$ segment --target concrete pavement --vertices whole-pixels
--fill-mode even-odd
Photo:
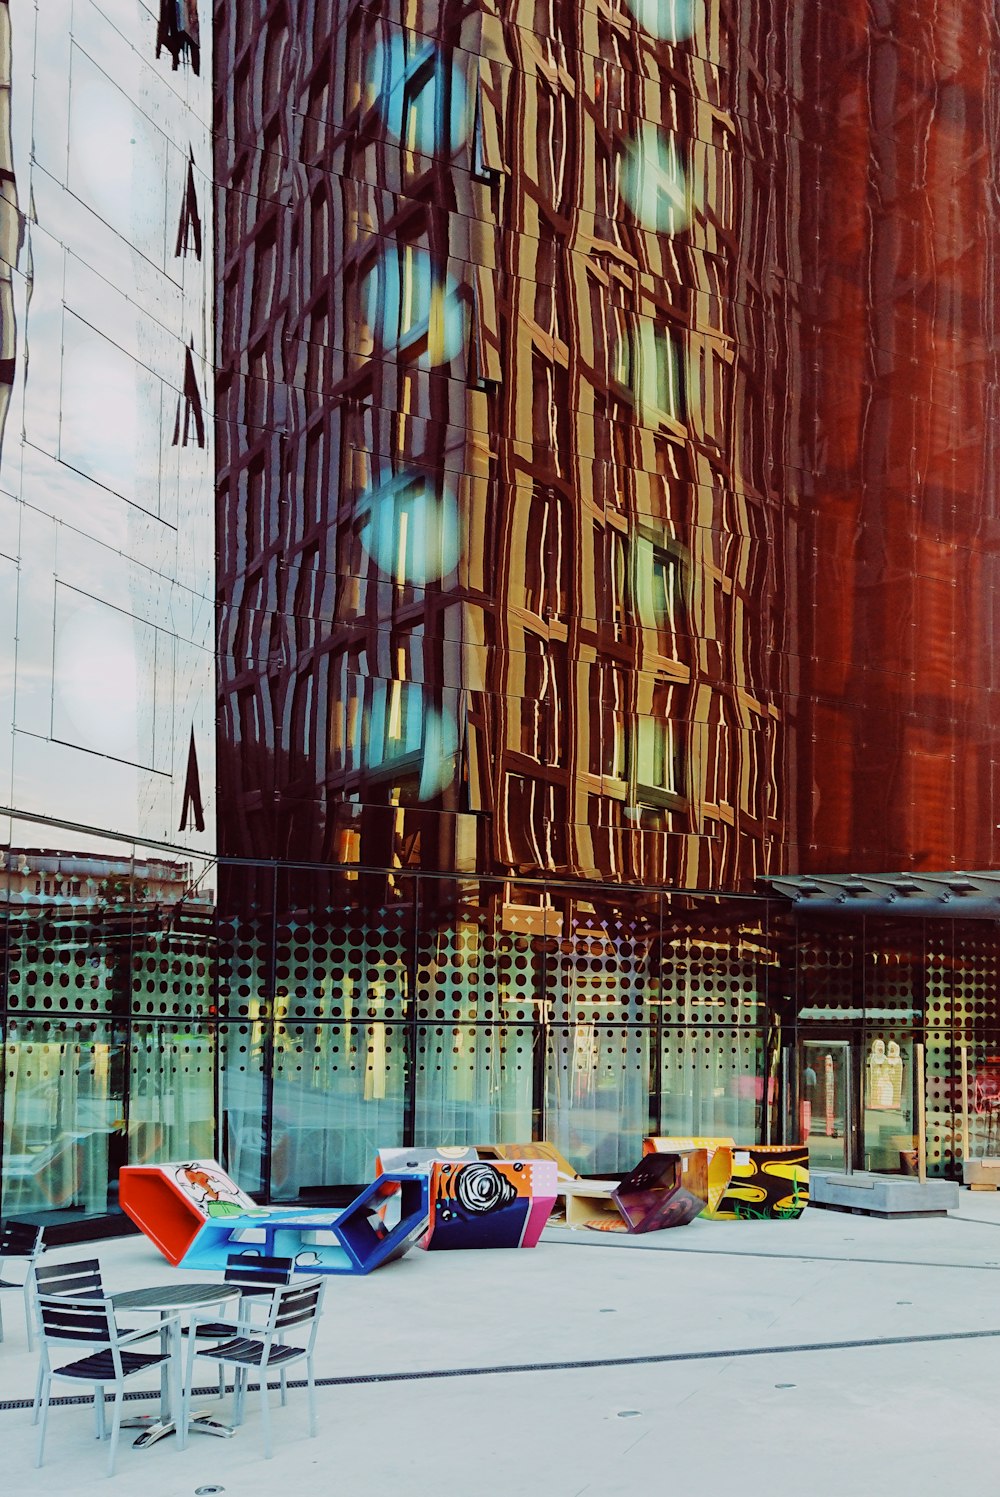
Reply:
[[[12,1405],[31,1396],[37,1361],[26,1349],[20,1299],[8,1291],[3,1299],[7,1340],[0,1348],[0,1494],[119,1492],[124,1497],[180,1497],[210,1486],[236,1497],[274,1492],[426,1497],[597,1497],[648,1490],[701,1494],[732,1488],[751,1497],[880,1497],[883,1492],[921,1497],[974,1483],[979,1490],[1000,1489],[987,1454],[994,1426],[1000,1341],[1000,1195],[963,1194],[961,1212],[945,1220],[885,1222],[809,1209],[799,1222],[702,1223],[638,1240],[592,1233],[581,1246],[543,1241],[534,1251],[411,1254],[366,1279],[331,1278],[317,1352],[317,1377],[338,1380],[319,1389],[320,1437],[307,1439],[305,1390],[293,1390],[283,1411],[272,1392],[275,1459],[264,1462],[254,1395],[247,1422],[231,1441],[192,1436],[184,1453],[169,1440],[139,1452],[123,1439],[114,1486],[108,1488],[88,1406],[53,1407],[43,1469],[36,1472],[30,1413]],[[143,1239],[131,1238],[98,1245],[106,1283],[117,1290],[162,1281],[174,1272]],[[60,1249],[51,1259],[85,1256],[81,1249]]]

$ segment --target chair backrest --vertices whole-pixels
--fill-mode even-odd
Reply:
[[[99,1260],[81,1260],[76,1262],[56,1264],[35,1265],[34,1272],[36,1291],[39,1296],[69,1296],[78,1298],[101,1299],[104,1293]]]
[[[291,1327],[316,1321],[320,1313],[326,1282],[315,1278],[293,1284],[275,1291],[268,1328],[269,1333],[278,1336]]]
[[[11,1257],[26,1258],[32,1262],[44,1248],[44,1228],[33,1224],[7,1221],[0,1225],[0,1259]]]
[[[232,1254],[228,1256],[224,1278],[227,1283],[236,1283],[249,1290],[266,1291],[290,1284],[293,1268],[293,1259],[262,1255]]]
[[[116,1343],[116,1330],[110,1299],[98,1299],[88,1296],[75,1298],[70,1296],[40,1294],[38,1298],[39,1315],[42,1333],[46,1340],[56,1340],[80,1343],[97,1343],[107,1346]]]

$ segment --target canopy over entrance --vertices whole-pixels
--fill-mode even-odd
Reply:
[[[944,918],[1000,920],[1000,871],[935,873],[833,874],[782,876],[759,880],[763,889],[785,896],[801,913],[868,913],[901,917],[911,916]]]

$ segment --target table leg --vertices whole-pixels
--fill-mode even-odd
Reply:
[[[171,1416],[169,1383],[172,1375],[175,1379],[174,1402],[179,1412],[183,1409],[181,1373],[182,1337],[179,1323],[175,1320],[168,1331],[170,1360],[162,1365],[161,1414],[145,1427],[134,1443],[136,1448],[145,1448],[178,1431],[176,1418]],[[185,1449],[188,1434],[196,1432],[222,1438],[231,1438],[236,1430],[216,1418],[211,1411],[191,1411],[187,1430],[180,1433],[180,1446]],[[167,1388],[165,1409],[163,1387]]]
[[[171,1422],[171,1373],[172,1369],[171,1360],[161,1363],[161,1385],[160,1416],[163,1423]],[[165,1324],[166,1318],[165,1314],[161,1313],[161,1326],[160,1339],[161,1353],[170,1359],[176,1351],[173,1336],[175,1329],[179,1337],[179,1324],[174,1320],[173,1325]]]
[[[169,1365],[174,1384],[173,1393],[174,1407],[182,1414],[184,1405],[183,1396],[183,1368],[182,1359],[184,1348],[179,1321],[175,1321],[171,1328],[170,1345],[171,1357]],[[179,1441],[181,1450],[186,1447],[187,1428],[183,1426],[179,1432]]]
[[[235,1429],[219,1420],[210,1411],[192,1411],[190,1418],[188,1433],[199,1433],[214,1436],[220,1438],[230,1438],[234,1436]]]
[[[145,1451],[148,1445],[156,1445],[157,1440],[165,1440],[168,1434],[177,1434],[177,1421],[170,1419],[166,1421],[147,1414],[147,1419],[122,1419],[121,1427],[135,1428],[142,1424],[146,1426],[132,1443],[138,1451]],[[212,1434],[221,1440],[231,1440],[236,1432],[230,1424],[224,1424],[205,1408],[204,1410],[193,1410],[186,1434]],[[183,1441],[187,1446],[187,1435]],[[151,1417],[153,1422],[146,1424]]]
[[[163,1421],[157,1416],[146,1416],[122,1421],[122,1427],[144,1427],[133,1443],[136,1449],[147,1448],[162,1439],[177,1433],[176,1420]],[[199,1433],[222,1438],[231,1438],[235,1433],[235,1428],[219,1421],[211,1411],[191,1411],[187,1434]],[[182,1447],[187,1443],[185,1436]]]
[[[182,1340],[180,1323],[176,1318],[168,1324],[168,1316],[165,1311],[161,1316],[161,1349],[168,1357],[161,1367],[160,1408],[158,1414],[133,1417],[122,1421],[122,1426],[142,1431],[133,1442],[135,1448],[145,1448],[177,1432],[177,1421],[172,1411],[183,1409],[182,1388]],[[212,1412],[203,1410],[191,1412],[188,1428],[181,1440],[182,1449],[186,1442],[187,1433],[197,1432],[221,1438],[231,1438],[236,1430],[216,1418]]]

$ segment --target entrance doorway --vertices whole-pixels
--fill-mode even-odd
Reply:
[[[798,1115],[789,1117],[789,1138],[809,1144],[811,1166],[817,1169],[850,1172],[856,1169],[888,1174],[915,1174],[917,1170],[915,1079],[917,1048],[913,1033],[888,1026],[837,1038],[820,1037],[800,1038],[797,1047],[796,1087],[792,1099]]]
[[[917,1159],[916,1072],[918,1051],[915,1035],[908,1031],[890,1025],[866,1032],[861,1072],[861,1092],[863,1111],[863,1144],[865,1167],[877,1173],[916,1174],[918,1166]]]
[[[848,1040],[800,1040],[798,1076],[799,1111],[798,1137],[809,1145],[811,1168],[849,1171],[854,1167],[856,1140],[852,1046]]]

